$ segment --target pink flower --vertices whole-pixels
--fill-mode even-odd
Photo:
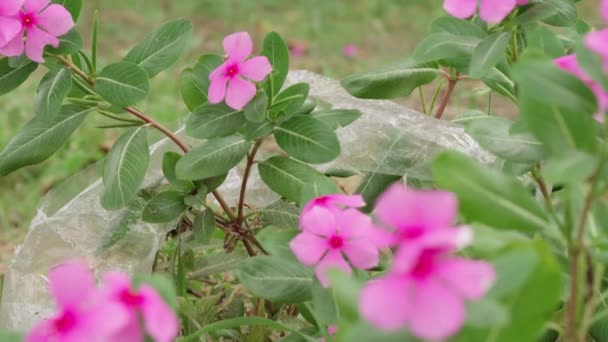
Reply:
[[[50,289],[58,305],[58,311],[54,316],[39,323],[30,331],[26,338],[26,342],[67,341],[105,341],[127,323],[127,316],[118,304],[110,302],[99,301],[96,295],[94,278],[85,264],[73,261],[65,263],[53,269],[49,274]]]
[[[50,4],[50,0],[24,0],[22,11],[15,16],[20,22],[22,27],[20,32],[10,41],[0,49],[0,55],[9,56],[19,56],[23,54],[24,50],[28,58],[35,62],[44,63],[43,50],[46,45],[59,46],[59,41],[57,37],[61,36],[65,34],[75,26],[71,15],[63,6],[56,4]],[[25,43],[23,39],[24,31],[27,37]]]
[[[349,208],[359,208],[365,206],[365,201],[361,195],[330,194],[319,197],[313,199],[307,203],[302,211],[302,215],[304,215],[310,211],[314,207],[322,207],[331,210],[340,210],[344,207]]]
[[[0,49],[16,37],[22,30],[22,26],[21,21],[16,17],[20,11],[23,4],[23,0],[9,0],[7,1],[0,1]]]
[[[210,81],[209,94],[209,103],[219,103],[225,98],[227,105],[232,108],[238,110],[242,109],[254,98],[257,91],[256,87],[253,83],[243,79],[243,77],[254,81],[262,81],[271,72],[272,68],[271,64],[265,56],[259,56],[246,60],[249,55],[251,55],[253,48],[252,40],[247,32],[238,32],[225,37],[223,44],[225,50],[228,55],[226,62],[212,72],[209,76]]]
[[[487,262],[468,260],[450,255],[450,247],[430,244],[427,248],[414,248],[398,257],[402,269],[398,271],[394,270],[387,275],[367,283],[361,293],[359,307],[362,317],[381,330],[393,331],[405,328],[418,337],[431,340],[442,340],[456,333],[462,326],[466,318],[465,300],[477,300],[483,297],[494,282],[495,274],[493,267]]]
[[[138,290],[134,290],[129,276],[116,272],[110,272],[105,274],[104,279],[104,286],[101,290],[104,296],[108,301],[118,303],[123,311],[128,316],[128,322],[123,329],[117,332],[112,336],[111,341],[118,342],[131,342],[144,341],[143,330],[139,323],[141,322],[145,328],[146,332],[158,342],[168,342],[173,340],[178,335],[179,323],[175,314],[172,310],[152,287],[148,285],[141,285]]]
[[[602,58],[603,62],[603,68],[605,73],[608,73],[608,29],[602,29],[602,30],[590,32],[584,37],[585,44],[590,50],[594,52]]]
[[[338,328],[337,327],[333,325],[329,325],[327,329],[328,334],[332,336],[336,334],[338,330]],[[325,338],[321,338],[320,337],[319,342],[326,342]]]
[[[461,245],[467,244],[471,238],[469,229],[460,229],[454,228],[453,223],[456,219],[458,208],[457,199],[453,193],[440,191],[417,191],[409,189],[398,183],[387,189],[377,200],[374,212],[380,221],[388,230],[376,230],[380,244],[392,247],[412,244],[431,233],[439,237],[445,236],[452,237]]]
[[[608,0],[602,0],[600,4],[600,13],[601,17],[605,20],[608,21]]]
[[[348,44],[343,47],[343,54],[345,57],[352,58],[357,56],[358,54],[358,48],[356,45],[352,44]]]
[[[354,268],[367,269],[376,266],[379,261],[379,254],[377,246],[368,238],[372,229],[371,218],[355,209],[333,210],[320,206],[313,206],[306,214],[301,216],[300,222],[303,232],[298,235],[291,241],[290,246],[297,259],[305,265],[310,266],[316,265],[316,274],[322,285],[328,287],[328,280],[326,276],[326,271],[331,268],[338,268],[350,274],[351,267],[344,257],[345,255]]]
[[[479,0],[480,4],[479,9],[479,14],[481,19],[488,22],[492,22],[496,23],[501,21],[518,5],[526,5],[530,0]],[[444,9],[452,16],[464,19],[472,16],[476,13],[478,0],[444,0]]]
[[[585,73],[579,65],[575,55],[569,55],[561,57],[554,60],[555,64],[560,68],[572,74],[577,77],[589,87],[595,95],[598,103],[599,112],[595,115],[595,119],[603,123],[604,115],[608,109],[608,94],[599,83],[595,81]]]

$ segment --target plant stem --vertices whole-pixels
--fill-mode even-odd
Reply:
[[[548,210],[552,212],[554,211],[551,195],[548,190],[547,186],[544,180],[536,169],[532,169],[532,177],[538,185],[539,189],[541,192],[546,204]],[[536,167],[540,170],[540,164]]]
[[[440,92],[443,86],[443,83],[444,79],[442,78],[437,85],[432,97],[430,106],[429,111],[429,113],[432,113],[434,110],[434,108]]]
[[[425,97],[424,92],[422,86],[420,86],[419,88],[418,86],[419,95],[421,103],[422,110],[424,114],[428,114]]]
[[[245,195],[249,177],[255,158],[255,156],[263,141],[262,138],[255,143],[250,152],[247,156],[247,161],[243,176],[238,205],[238,214],[237,223],[241,223],[243,220]]]
[[[217,190],[216,190],[212,192],[212,193],[224,211],[229,217],[232,221],[236,221],[236,217],[234,213],[223,197],[221,196]]]
[[[149,124],[156,129],[162,133],[170,139],[177,145],[180,147],[185,154],[189,151],[189,147],[170,130],[152,118],[146,115],[146,114],[131,106],[123,108],[128,112],[145,122]]]
[[[446,91],[443,96],[440,104],[435,115],[435,119],[440,119],[442,116],[453,93],[455,87],[458,82],[458,79],[449,78],[448,81],[448,85]]]

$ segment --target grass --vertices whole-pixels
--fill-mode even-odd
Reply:
[[[145,111],[169,126],[176,127],[187,111],[178,93],[179,71],[190,64],[198,54],[211,52],[221,53],[221,41],[224,36],[235,31],[247,31],[251,33],[258,48],[265,33],[275,30],[283,35],[290,45],[301,46],[305,51],[304,56],[292,58],[292,69],[308,69],[337,78],[402,58],[412,53],[415,46],[428,30],[429,23],[441,13],[441,0],[359,0],[339,1],[317,0],[180,0],[88,0],[85,4],[78,27],[85,38],[85,44],[89,44],[93,10],[100,9],[100,64],[118,60],[137,42],[162,22],[179,17],[193,20],[195,27],[195,36],[190,48],[178,64],[154,79],[150,96],[141,106]],[[102,158],[116,137],[116,131],[104,131],[95,127],[99,118],[87,122],[66,146],[49,160],[39,165],[20,170],[0,180],[0,266],[14,245],[24,234],[41,196],[53,186],[90,164]],[[33,117],[33,100],[37,83],[43,74],[39,71],[17,91],[7,96],[0,97],[0,146],[4,146],[15,132]],[[471,99],[470,88],[457,94],[454,100],[467,106],[477,102],[475,98]],[[360,51],[356,58],[345,58],[342,54],[342,47],[347,44],[356,44]],[[597,0],[586,2],[590,13]]]

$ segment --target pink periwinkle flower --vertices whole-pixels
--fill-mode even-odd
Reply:
[[[602,0],[600,3],[600,14],[603,19],[607,21],[608,21],[608,0]]]
[[[481,19],[487,22],[496,23],[501,21],[518,5],[526,5],[530,0],[479,0],[479,14]],[[478,5],[478,0],[444,0],[444,9],[452,16],[464,19],[472,16],[476,13]]]
[[[14,38],[2,46],[0,44],[0,54],[9,57],[22,55],[24,51],[28,58],[35,62],[40,63],[44,63],[43,54],[44,46],[51,45],[54,47],[58,47],[60,43],[58,37],[65,34],[75,26],[74,22],[70,13],[62,5],[56,4],[50,4],[50,0],[27,0],[23,1],[3,0],[2,3],[23,3],[22,9],[13,18],[18,19],[20,23],[20,32],[14,36]],[[1,25],[0,32],[6,32],[4,28]],[[24,42],[24,32],[27,37]]]
[[[348,58],[353,58],[357,56],[359,51],[357,46],[353,44],[348,44],[343,47],[343,55]]]
[[[355,209],[349,208],[342,210],[333,210],[327,207],[316,205],[309,209],[307,213],[300,218],[300,225],[303,231],[291,241],[290,246],[297,259],[305,265],[310,266],[316,266],[316,274],[321,284],[327,288],[329,284],[326,274],[327,269],[336,268],[351,274],[351,266],[360,269],[368,269],[376,266],[379,262],[379,254],[378,247],[369,237],[373,228],[371,218]]]
[[[579,65],[575,55],[569,55],[561,57],[554,60],[554,63],[560,68],[574,75],[587,85],[595,95],[598,103],[599,112],[595,116],[596,120],[603,122],[604,118],[604,115],[608,109],[608,92],[603,89],[602,85],[595,81],[585,73],[585,72]]]
[[[338,330],[337,326],[331,325],[329,325],[327,329],[328,334],[331,336],[335,335],[336,334]],[[321,338],[320,337],[319,342],[326,342],[325,338]]]
[[[257,91],[255,84],[249,81],[263,81],[272,70],[272,67],[267,57],[263,56],[254,57],[248,60],[246,59],[252,54],[253,48],[253,44],[251,38],[247,32],[238,32],[225,37],[223,44],[224,49],[228,56],[226,61],[209,75],[210,84],[209,91],[209,103],[219,103],[225,99],[227,105],[233,109],[240,110],[244,108],[255,96]]]
[[[12,1],[0,1],[0,48],[1,48],[11,41],[21,32],[22,28],[21,21],[17,18],[23,4],[23,0],[16,0]]]
[[[306,215],[312,208],[316,207],[320,207],[325,208],[331,210],[340,210],[344,208],[359,208],[365,206],[365,201],[361,195],[330,194],[328,195],[324,195],[313,199],[307,203],[304,207],[302,211],[302,216]]]
[[[49,275],[51,293],[54,297],[58,307],[58,312],[53,316],[37,324],[27,335],[25,341],[32,342],[63,341],[67,342],[88,341],[110,341],[109,337],[118,331],[126,324],[128,317],[123,309],[117,303],[98,300],[94,279],[86,264],[76,261],[71,261],[58,266],[52,270]]]
[[[131,342],[144,341],[143,329],[157,342],[170,342],[177,336],[179,329],[179,322],[174,312],[151,286],[144,284],[140,286],[136,291],[133,287],[130,277],[125,274],[116,272],[109,272],[104,277],[104,286],[101,290],[104,298],[111,302],[119,303],[121,308],[128,318],[128,323],[119,331],[113,335],[111,341],[116,342]]]

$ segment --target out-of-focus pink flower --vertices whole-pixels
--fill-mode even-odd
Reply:
[[[228,55],[228,59],[219,67],[212,72],[209,76],[210,83],[209,92],[209,103],[219,103],[225,98],[227,105],[233,109],[240,110],[244,108],[255,96],[257,90],[255,84],[243,78],[255,81],[262,81],[271,72],[272,67],[267,57],[263,56],[254,57],[248,60],[247,59],[253,50],[253,44],[251,38],[247,32],[238,32],[225,37],[223,44],[224,50]]]
[[[0,55],[9,56],[19,56],[23,54],[24,50],[28,58],[37,63],[44,63],[43,52],[46,45],[59,46],[59,41],[58,37],[65,34],[74,27],[74,22],[70,13],[62,5],[56,4],[50,4],[50,0],[25,0],[21,11],[16,14],[14,18],[19,19],[21,26],[21,30],[13,39],[9,41],[0,48]],[[2,2],[16,2],[12,0],[5,0]],[[24,42],[24,32],[27,37]]]
[[[23,4],[23,0],[6,0],[0,2],[0,48],[1,48],[11,41],[21,32],[22,28],[22,24],[18,17],[20,11]]]
[[[177,336],[179,327],[178,319],[172,309],[167,305],[154,288],[148,285],[141,285],[138,290],[134,290],[130,277],[125,274],[116,272],[109,272],[104,277],[104,287],[101,288],[102,296],[110,302],[119,303],[122,311],[128,318],[128,324],[121,330],[117,332],[111,337],[110,341],[119,342],[136,341],[144,341],[143,331],[145,327],[146,332],[158,342],[170,342]],[[143,327],[139,324],[143,322]]]
[[[601,29],[603,30],[589,32],[584,38],[585,44],[590,50],[594,52],[602,58],[603,62],[603,68],[605,73],[608,73],[608,29]]]
[[[357,56],[359,51],[357,46],[353,44],[348,44],[343,47],[343,54],[344,56],[349,58],[353,58]]]
[[[329,285],[326,275],[326,271],[331,268],[338,268],[350,274],[351,266],[345,261],[345,256],[353,267],[360,269],[368,269],[377,265],[379,261],[379,252],[377,247],[369,237],[373,229],[370,217],[354,209],[350,208],[343,210],[333,210],[320,206],[313,206],[307,213],[300,218],[300,226],[304,230],[291,241],[290,246],[299,261],[308,266],[316,266],[316,274],[321,284],[326,287]]]
[[[485,21],[495,23],[502,21],[517,5],[526,5],[530,0],[480,0],[479,11],[480,18]],[[472,16],[476,13],[478,0],[444,0],[444,9],[452,16],[464,19]]]
[[[77,261],[71,261],[63,264],[53,269],[49,276],[51,293],[54,297],[58,307],[58,312],[54,316],[39,323],[30,331],[26,338],[26,342],[69,341],[108,341],[109,337],[124,327],[128,321],[128,317],[122,308],[117,304],[113,302],[100,301],[96,296],[96,289],[93,276],[85,264]]]
[[[332,210],[340,210],[344,208],[359,208],[365,206],[365,201],[361,195],[329,194],[331,195],[326,195],[315,198],[310,201],[305,205],[301,215],[305,215],[314,207],[321,207],[326,208]]]
[[[338,329],[337,328],[336,326],[330,325],[327,330],[329,335],[333,336],[334,335],[336,334]],[[325,338],[321,338],[320,337],[319,342],[326,342]]]
[[[360,312],[365,319],[381,330],[391,331],[407,328],[418,337],[431,340],[442,340],[456,333],[462,326],[466,317],[465,301],[481,299],[495,281],[495,273],[493,268],[488,262],[468,260],[451,255],[459,241],[447,239],[428,239],[412,245],[404,245],[395,258],[393,268],[389,274],[368,283],[362,290],[359,306]]]
[[[608,21],[608,0],[601,0],[600,7],[600,14],[603,19],[607,21]]]
[[[597,100],[599,109],[595,116],[596,120],[603,122],[605,113],[608,109],[608,94],[599,83],[595,81],[585,73],[579,65],[575,55],[569,55],[561,57],[554,60],[555,64],[560,68],[572,74],[577,77],[589,87],[595,95]]]

